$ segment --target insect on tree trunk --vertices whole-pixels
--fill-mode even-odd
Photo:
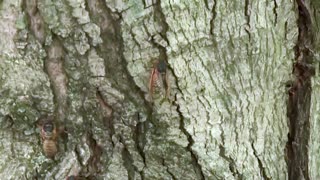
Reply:
[[[11,0],[2,0],[0,4],[0,88],[0,175],[1,179],[65,179],[74,177],[85,179],[250,179],[320,179],[319,125],[319,101],[317,97],[320,92],[319,83],[319,13],[320,3],[316,0],[276,0],[270,1],[248,0],[242,1],[238,0],[222,1],[217,0],[193,1],[151,0],[146,1],[96,0]],[[39,117],[52,117],[52,123],[39,125]],[[63,129],[63,135],[53,133],[54,127]]]

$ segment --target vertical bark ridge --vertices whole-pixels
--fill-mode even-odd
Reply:
[[[295,63],[293,69],[293,73],[295,78],[289,91],[288,111],[289,125],[288,141],[286,147],[288,170],[288,175],[289,179],[303,179],[310,180],[308,165],[309,166],[308,150],[310,135],[310,120],[311,88],[311,78],[314,74],[314,68],[312,64],[312,52],[309,50],[313,48],[313,42],[312,44],[313,36],[311,26],[311,18],[307,5],[308,1],[300,0],[296,1],[299,13],[298,22],[299,34],[297,43],[295,48],[296,54]]]

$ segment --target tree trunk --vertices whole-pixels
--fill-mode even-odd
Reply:
[[[320,93],[318,64],[319,34],[319,13],[320,3],[316,0],[283,0],[263,1],[257,0],[233,1],[174,1],[154,0],[144,1],[96,0],[1,0],[0,21],[1,48],[0,63],[0,139],[0,179],[66,179],[69,175],[92,179],[290,179],[320,179],[320,157],[319,118],[320,102],[316,97]],[[48,118],[53,117],[58,136],[56,141],[58,152],[53,158],[48,158],[43,150],[45,129],[41,129]]]

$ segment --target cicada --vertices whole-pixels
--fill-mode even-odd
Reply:
[[[152,70],[150,75],[149,86],[149,91],[151,99],[153,99],[153,96],[156,94],[165,94],[166,99],[169,95],[169,87],[168,74],[168,70],[166,62],[163,60],[158,60],[154,62]]]

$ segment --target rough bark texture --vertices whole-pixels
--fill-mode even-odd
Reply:
[[[9,179],[63,179],[72,175],[95,179],[301,179],[319,179],[320,156],[319,119],[320,102],[316,98],[320,92],[319,83],[319,62],[313,59],[319,59],[319,13],[320,3],[315,0],[275,0],[271,1],[251,0],[213,1],[131,0],[2,0],[0,10],[0,126],[0,176]],[[53,115],[60,129],[64,129],[58,140],[58,152],[54,159],[46,158],[43,152],[38,127],[38,119],[44,115]],[[148,87],[153,64],[157,59],[166,63],[170,89],[168,98],[162,91],[157,91],[151,97]]]

